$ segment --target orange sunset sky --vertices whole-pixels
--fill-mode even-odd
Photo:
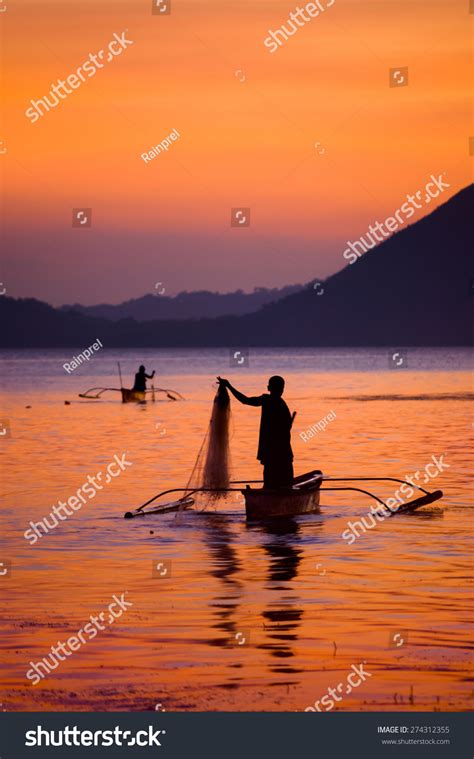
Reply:
[[[9,295],[37,297],[53,304],[115,302],[153,292],[157,281],[163,282],[169,295],[185,289],[247,290],[257,286],[279,286],[329,275],[343,267],[346,242],[364,234],[369,224],[386,218],[433,175],[443,173],[451,188],[412,220],[420,217],[472,181],[469,153],[470,117],[470,41],[472,21],[467,0],[339,0],[301,28],[273,54],[264,45],[264,39],[289,19],[289,14],[306,3],[276,0],[171,0],[171,14],[152,15],[152,0],[6,0],[0,19],[4,44],[4,116],[1,134],[4,214],[1,277]],[[134,43],[34,124],[24,115],[31,102],[48,94],[52,84],[74,72],[90,56],[123,31]],[[175,128],[181,136],[168,151],[146,165],[140,155],[165,138]],[[230,228],[231,207],[251,208],[251,226],[240,229]],[[92,208],[92,228],[72,229],[72,208]],[[389,87],[389,68],[408,66],[408,87]]]

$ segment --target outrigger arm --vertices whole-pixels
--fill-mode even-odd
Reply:
[[[114,391],[121,392],[120,388],[100,387],[94,387],[87,390],[83,393],[78,393],[79,397],[83,398],[94,399],[98,399],[104,392],[109,391]],[[96,391],[100,391],[93,395],[88,395]]]
[[[390,516],[408,511],[431,503],[441,498],[444,494],[440,490],[429,492],[420,486],[392,477],[353,477],[337,478],[323,476],[322,481],[327,482],[385,481],[392,481],[401,484],[405,484],[422,492],[425,495],[401,505],[396,510],[392,510],[382,499],[369,491],[356,487],[321,487],[320,490],[331,491],[348,491],[359,492],[372,498],[386,508]],[[163,506],[163,511],[177,510],[193,503],[192,497],[195,493],[202,492],[222,493],[231,492],[241,492],[242,487],[216,488],[196,488],[190,489],[186,487],[168,489],[156,495],[134,511],[125,513],[124,518],[132,518],[136,516],[145,516],[147,512],[143,512],[144,508],[163,496],[171,493],[184,492],[183,496],[167,508]],[[264,480],[243,480],[239,481],[231,481],[230,485],[239,485],[262,484]]]

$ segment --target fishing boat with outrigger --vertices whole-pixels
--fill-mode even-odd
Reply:
[[[107,387],[94,387],[87,390],[83,393],[78,394],[80,398],[90,400],[100,400],[104,392],[117,392],[121,393],[122,403],[145,403],[149,401],[155,402],[158,394],[164,394],[168,400],[173,401],[184,400],[184,397],[178,392],[172,389],[155,387],[152,385],[151,389],[144,390],[126,389],[123,385],[120,363],[118,363],[118,368],[121,388]]]
[[[139,403],[144,403],[148,401],[156,402],[158,394],[164,394],[168,400],[173,401],[184,400],[184,396],[172,389],[153,387],[151,389],[143,391],[137,391],[132,389],[107,387],[99,387],[89,389],[83,393],[78,394],[80,398],[90,400],[100,400],[103,393],[108,392],[117,392],[121,393],[123,403],[128,403],[132,402]]]
[[[240,493],[244,498],[246,519],[250,521],[292,517],[320,513],[320,495],[322,491],[351,491],[365,495],[375,500],[385,511],[387,516],[414,511],[441,498],[443,494],[440,490],[430,492],[417,485],[411,485],[413,490],[417,489],[422,495],[406,503],[401,503],[397,509],[393,509],[378,496],[359,486],[363,482],[378,481],[405,484],[410,487],[410,483],[391,477],[325,477],[321,470],[313,470],[293,478],[291,486],[274,489],[252,486],[264,484],[262,480],[231,481],[229,475],[228,448],[229,438],[228,433],[230,405],[228,392],[221,381],[213,403],[211,420],[186,487],[168,489],[158,494],[133,511],[127,511],[123,517],[130,519],[137,517],[189,510],[195,506],[197,511],[204,510],[195,504],[197,494],[206,494],[204,509],[226,493]],[[176,500],[158,503],[163,497],[182,492],[182,496]],[[205,459],[202,476],[196,477]]]
[[[363,494],[373,499],[383,506],[387,516],[410,513],[443,497],[442,491],[438,490],[430,492],[421,487],[393,477],[325,477],[320,470],[313,470],[295,478],[291,487],[274,490],[250,487],[263,481],[231,481],[230,485],[238,487],[215,488],[174,488],[161,492],[135,510],[126,512],[123,517],[127,519],[192,509],[195,502],[194,496],[201,492],[216,495],[232,492],[238,492],[244,496],[246,519],[250,521],[293,517],[308,514],[320,513],[320,492],[325,491],[351,491]],[[421,492],[420,496],[406,503],[402,503],[396,508],[390,507],[381,498],[367,490],[353,485],[332,486],[332,483],[360,483],[369,481],[394,482],[407,485]],[[155,503],[167,494],[185,492],[181,498],[160,504]]]

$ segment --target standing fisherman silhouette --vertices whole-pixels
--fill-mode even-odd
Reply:
[[[293,464],[293,454],[291,446],[291,429],[296,412],[292,416],[286,403],[282,398],[285,382],[281,376],[271,376],[267,387],[269,394],[253,397],[246,396],[231,385],[228,380],[220,377],[217,378],[220,384],[228,388],[235,398],[242,404],[262,408],[257,458],[263,466],[264,488],[273,489],[291,487],[294,479]]]
[[[138,372],[135,375],[135,381],[133,391],[146,392],[146,380],[154,378],[155,373],[154,369],[151,375],[146,374],[145,366],[141,365]]]

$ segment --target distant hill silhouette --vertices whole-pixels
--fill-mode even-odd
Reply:
[[[245,293],[241,290],[223,294],[209,291],[181,292],[173,297],[163,295],[149,294],[137,299],[132,299],[117,305],[103,304],[85,307],[79,304],[61,306],[64,311],[74,310],[88,316],[103,318],[115,321],[125,318],[132,318],[138,321],[145,321],[173,319],[180,320],[202,318],[213,318],[229,315],[243,315],[256,311],[266,304],[276,301],[303,289],[303,285],[293,285],[278,289],[256,288],[250,293]]]
[[[471,328],[474,274],[472,267],[474,185],[470,185],[423,219],[403,229],[324,282],[324,292],[309,285],[302,290],[249,314],[208,319],[168,320],[139,322],[130,318],[113,322],[72,311],[58,310],[36,300],[0,297],[0,312],[5,326],[0,336],[0,347],[87,347],[99,336],[105,347],[238,346],[454,346],[471,345],[472,335]]]

